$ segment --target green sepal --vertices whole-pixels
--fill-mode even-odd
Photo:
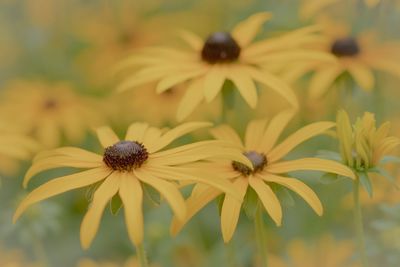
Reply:
[[[154,205],[159,206],[161,202],[161,196],[159,192],[152,187],[146,184],[143,184],[143,187],[145,194],[147,197]]]
[[[368,175],[368,173],[364,172],[357,172],[357,174],[360,180],[361,185],[362,185],[367,192],[370,198],[373,194],[373,189],[371,181]]]
[[[121,199],[119,195],[120,194],[117,194],[113,196],[110,202],[110,210],[113,215],[117,215],[123,204]]]
[[[243,208],[246,215],[249,219],[253,220],[255,217],[257,206],[259,200],[257,195],[253,188],[249,187],[244,198],[243,204]]]

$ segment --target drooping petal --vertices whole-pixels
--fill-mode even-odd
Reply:
[[[204,79],[204,86],[203,84],[204,91],[204,95],[207,101],[207,102],[211,102],[218,94],[221,91],[225,81],[227,77],[225,69],[223,66],[216,64],[211,67],[211,68],[205,76]]]
[[[134,123],[130,125],[127,131],[125,138],[125,140],[141,142],[143,142],[144,137],[146,132],[149,127],[148,123],[144,123],[138,122],[140,123]]]
[[[228,125],[223,125],[210,129],[211,136],[212,135],[215,139],[232,142],[233,144],[237,145],[242,148],[244,148],[244,146],[240,138],[236,132]]]
[[[270,151],[268,155],[268,161],[271,162],[277,161],[283,157],[299,144],[317,135],[321,134],[327,130],[335,126],[335,123],[331,122],[324,121],[310,124],[298,130],[287,138],[282,142]]]
[[[261,12],[255,14],[244,20],[235,26],[235,27],[232,31],[232,35],[242,48],[246,47],[255,37],[260,30],[263,24],[267,21],[272,17],[272,14],[268,12]]]
[[[239,218],[242,202],[233,197],[229,195],[225,195],[222,207],[221,214],[221,229],[224,242],[227,243],[230,241],[235,231]],[[244,178],[240,178],[233,182],[234,184],[240,192],[243,198],[247,190],[248,184],[248,180]]]
[[[25,210],[30,206],[38,202],[51,197],[65,192],[71,190],[79,188],[84,187],[97,182],[107,177],[111,172],[111,171],[105,168],[97,168],[78,173],[65,176],[54,179],[40,186],[27,195],[24,200],[20,203],[14,215],[13,220],[16,221]]]
[[[371,69],[364,65],[364,64],[356,62],[353,62],[347,66],[347,69],[353,78],[362,89],[369,91],[374,87],[375,80],[374,75]]]
[[[337,124],[336,128],[339,142],[341,155],[346,164],[350,166],[353,166],[353,137],[352,126],[348,115],[344,110],[340,110],[337,112],[336,123]]]
[[[192,192],[191,196],[187,199],[186,203],[187,209],[187,214],[184,221],[179,221],[175,216],[172,221],[170,231],[173,236],[177,235],[188,221],[205,206],[214,199],[221,194],[221,191],[210,186],[201,184],[196,184]]]
[[[199,129],[212,126],[212,124],[208,122],[189,122],[180,125],[168,131],[163,135],[160,138],[158,146],[154,147],[152,152],[158,151],[168,145],[175,140],[180,137],[186,134],[196,130]]]
[[[41,152],[37,155],[35,157],[33,161],[35,161],[33,162],[39,161],[45,158],[50,158],[56,156],[66,156],[80,160],[88,162],[95,162],[101,160],[101,156],[97,154],[83,149],[72,147],[62,147],[60,148],[54,149]]]
[[[96,130],[98,138],[101,144],[104,148],[114,145],[114,144],[119,142],[119,138],[111,128],[107,126],[102,126],[104,127],[101,127]]]
[[[266,167],[266,171],[272,173],[281,174],[294,171],[307,170],[312,170],[338,174],[344,176],[354,179],[356,179],[354,172],[346,166],[340,163],[330,160],[323,159],[317,158],[304,158],[300,159],[274,163]]]
[[[282,209],[279,200],[275,194],[272,190],[261,178],[257,177],[249,177],[249,182],[250,186],[254,189],[262,203],[264,207],[268,213],[277,225],[280,226],[282,221]]]
[[[180,30],[179,33],[180,37],[195,50],[198,51],[199,51],[202,49],[204,41],[202,40],[203,39],[192,32],[191,32],[184,30]]]
[[[152,173],[148,171],[142,169],[134,172],[137,177],[143,182],[150,185],[155,189],[160,192],[160,193],[166,200],[169,204],[172,209],[178,220],[184,220],[186,213],[186,206],[183,198],[181,194],[176,185],[173,184],[157,177],[154,177]]]
[[[315,73],[311,79],[309,91],[309,94],[310,98],[315,99],[320,98],[328,89],[333,84],[335,80],[343,71],[343,69],[338,65],[333,65],[335,66],[325,68],[320,70]]]
[[[107,204],[111,199],[118,191],[120,187],[120,182],[121,178],[119,172],[114,172],[101,184],[94,194],[92,202],[89,209],[85,215],[82,221],[80,232],[81,245],[85,249],[89,248],[98,230],[100,223],[101,217],[105,208]]]
[[[259,149],[266,154],[269,153],[270,149],[275,146],[276,143],[282,132],[288,123],[293,117],[295,113],[295,110],[290,109],[282,112],[275,116],[269,123],[259,144]]]
[[[207,71],[207,68],[203,67],[204,68],[194,69],[196,70],[177,72],[176,74],[165,77],[158,82],[156,87],[156,91],[157,93],[161,93],[173,87],[186,81],[197,77],[203,74]]]
[[[194,110],[194,109],[200,105],[204,98],[203,85],[204,81],[203,79],[199,79],[194,81],[187,87],[186,92],[182,98],[179,104],[177,111],[177,119],[178,121],[182,121],[188,117]]]
[[[300,195],[312,208],[320,217],[323,213],[323,209],[322,204],[317,196],[312,189],[302,182],[298,180],[293,178],[289,178],[268,174],[264,175],[263,173],[262,177],[265,181],[277,183],[286,187],[290,189]]]
[[[121,179],[121,184],[119,190],[119,194],[124,205],[125,219],[130,239],[136,246],[141,244],[143,240],[144,227],[143,222],[143,214],[142,207],[143,195],[143,191],[140,183],[138,179],[132,175],[125,173]]]
[[[259,149],[259,145],[260,143],[267,124],[267,119],[262,119],[264,120],[254,120],[249,123],[246,129],[245,138],[245,146],[247,150],[257,150]]]
[[[239,91],[239,92],[244,99],[251,108],[255,108],[257,106],[257,102],[258,98],[257,95],[257,90],[254,82],[249,74],[245,71],[242,70],[245,68],[231,68],[227,73],[227,78],[233,82]]]

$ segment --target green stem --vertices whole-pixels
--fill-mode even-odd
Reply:
[[[223,123],[227,123],[228,121],[228,116],[230,111],[234,109],[235,103],[235,95],[234,86],[232,82],[228,81],[226,81],[223,86],[222,91],[222,103],[221,118],[220,122]]]
[[[143,244],[139,244],[141,245],[137,245],[136,248],[137,257],[140,263],[140,267],[147,267],[149,266],[145,250]]]
[[[369,266],[368,261],[366,255],[364,231],[363,226],[363,222],[361,209],[359,193],[359,189],[360,181],[358,177],[354,180],[353,185],[354,210],[355,229],[356,231],[357,244],[359,251],[360,256],[362,265],[363,267],[367,267]]]
[[[254,220],[255,230],[255,236],[257,244],[259,257],[260,257],[260,267],[267,267],[268,265],[267,247],[266,240],[266,236],[263,219],[262,216],[262,206],[258,202],[256,212]]]

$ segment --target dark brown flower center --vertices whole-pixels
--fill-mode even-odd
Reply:
[[[121,141],[106,148],[104,152],[103,160],[105,164],[109,167],[114,170],[123,171],[130,171],[133,169],[139,168],[148,158],[148,153],[145,147],[140,143],[133,141]]]
[[[252,170],[247,166],[242,163],[235,161],[232,162],[232,165],[233,169],[241,173],[246,176],[250,175],[250,174],[262,171],[267,164],[267,159],[265,155],[264,154],[253,151],[249,151],[243,153],[251,162],[253,166],[253,170]]]
[[[351,37],[346,37],[348,38],[343,38],[335,40],[331,48],[331,52],[335,55],[339,57],[349,57],[357,55],[360,51],[360,47],[355,39]]]
[[[224,32],[215,32],[208,37],[205,43],[201,52],[202,58],[205,61],[211,64],[219,63],[230,62],[237,60],[240,54],[241,49],[237,42],[233,38],[230,33]]]
[[[56,108],[58,104],[56,100],[54,99],[47,99],[43,104],[44,109],[48,110],[53,109],[55,109]]]

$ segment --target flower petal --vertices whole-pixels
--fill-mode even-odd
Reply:
[[[372,70],[365,65],[357,62],[353,62],[347,66],[347,69],[353,78],[362,89],[369,91],[374,87],[375,79]]]
[[[177,121],[181,121],[188,117],[194,110],[200,104],[204,98],[204,93],[202,89],[203,83],[203,79],[199,79],[194,81],[187,87],[186,92],[182,98],[179,104],[177,111]]]
[[[217,95],[222,89],[225,81],[227,77],[226,72],[223,66],[216,64],[211,67],[211,68],[207,73],[204,78],[204,84],[203,86],[204,90],[204,95],[207,101],[207,102],[211,102]]]
[[[192,32],[190,32],[185,30],[181,30],[178,32],[181,38],[194,49],[194,50],[199,51],[202,49],[204,41],[203,40],[203,39]]]
[[[271,165],[267,166],[266,170],[267,172],[280,174],[294,171],[307,170],[312,170],[325,172],[338,174],[344,176],[354,179],[356,179],[354,172],[350,168],[340,163],[330,160],[323,159],[317,158],[302,158],[302,159],[286,161],[271,164]]]
[[[50,181],[40,186],[27,195],[23,201],[19,205],[14,215],[13,219],[14,223],[26,209],[30,206],[38,202],[51,197],[65,192],[71,190],[87,186],[94,183],[106,178],[111,172],[111,171],[105,168],[97,168],[57,178]]]
[[[141,142],[143,142],[144,137],[146,132],[149,127],[148,123],[142,123],[138,122],[140,123],[134,123],[130,125],[127,131],[125,138],[125,140]]]
[[[121,198],[122,202],[124,206],[125,217],[125,221],[127,226],[129,236],[131,240],[136,246],[141,244],[143,240],[144,227],[143,222],[143,213],[142,209],[143,193],[141,185],[137,178],[132,175],[128,174],[124,174],[121,180],[121,184],[119,190],[119,194]]]
[[[244,148],[244,146],[240,138],[236,132],[228,125],[223,125],[210,129],[210,130],[211,135],[216,139],[231,142],[236,145],[237,145],[241,148]]]
[[[239,91],[239,92],[244,99],[251,108],[255,108],[257,105],[258,96],[257,95],[257,90],[255,85],[252,79],[249,74],[245,71],[242,70],[245,68],[231,68],[227,73],[227,78],[233,82]]]
[[[118,137],[115,133],[111,128],[107,126],[102,126],[104,127],[101,127],[96,130],[98,138],[101,144],[104,148],[111,146],[120,141]]]
[[[270,186],[265,183],[261,178],[255,177],[250,177],[249,179],[249,183],[250,185],[254,190],[257,194],[263,205],[266,210],[271,217],[273,219],[277,226],[280,226],[282,221],[282,209],[279,201],[277,197],[270,187]]]
[[[236,25],[234,29],[232,31],[232,35],[242,48],[246,47],[255,37],[260,30],[263,24],[267,21],[272,17],[272,14],[268,12],[261,12],[253,15]]]
[[[341,65],[332,64],[334,65],[317,71],[313,76],[311,79],[310,84],[309,94],[310,98],[315,99],[320,98],[328,89],[333,84],[335,80],[343,71],[343,69],[339,66]]]
[[[245,146],[247,150],[257,150],[259,149],[259,145],[261,142],[261,140],[267,124],[267,120],[263,119],[264,120],[254,120],[249,123],[246,129],[245,138]]]
[[[172,74],[165,77],[158,82],[156,87],[156,91],[157,93],[161,93],[179,84],[191,79],[196,78],[196,77],[201,75],[207,71],[207,69],[205,68],[199,68],[194,70],[188,71],[177,72],[177,73],[172,75]]]
[[[301,143],[317,135],[321,134],[327,130],[335,126],[335,123],[326,121],[320,122],[310,124],[298,130],[287,138],[282,142],[270,151],[268,155],[268,162],[274,162],[282,158],[294,148]]]
[[[85,215],[82,221],[80,232],[81,245],[85,249],[89,248],[98,230],[100,223],[101,217],[106,205],[117,192],[120,187],[120,182],[121,178],[119,172],[114,172],[101,184],[94,194],[92,203],[89,209]]]

